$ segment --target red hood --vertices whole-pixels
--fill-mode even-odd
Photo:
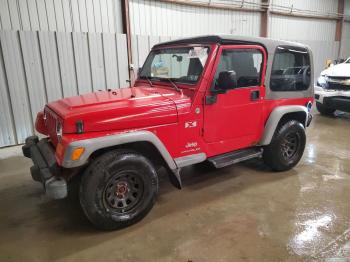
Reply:
[[[190,108],[191,102],[190,98],[173,90],[157,87],[136,87],[132,88],[127,88],[108,91],[100,91],[78,96],[66,98],[49,103],[48,107],[56,113],[63,121],[63,133],[76,133],[76,122],[82,119],[84,126],[84,132],[90,132],[112,130],[118,130],[138,128],[143,128],[149,126],[168,124],[177,122],[178,113],[176,108],[181,108],[182,110],[186,107]]]

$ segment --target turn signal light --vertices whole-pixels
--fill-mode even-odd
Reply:
[[[77,147],[79,148],[75,148],[72,152],[71,156],[71,160],[75,161],[80,159],[81,155],[84,153],[85,149],[84,147]]]

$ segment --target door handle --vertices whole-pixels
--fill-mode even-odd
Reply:
[[[253,90],[255,91],[251,91],[251,97],[250,97],[252,101],[254,101],[259,100],[260,96],[260,91],[258,90]]]

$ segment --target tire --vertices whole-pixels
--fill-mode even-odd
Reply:
[[[276,131],[272,139],[271,143],[264,148],[263,155],[264,162],[274,170],[277,171],[284,171],[289,170],[295,166],[300,160],[303,154],[305,148],[306,138],[304,126],[299,122],[295,120],[290,120],[280,125]]]
[[[133,224],[145,217],[154,205],[158,191],[158,176],[155,169],[150,161],[143,156],[133,151],[127,150],[115,150],[106,153],[94,160],[85,171],[82,177],[79,194],[81,206],[86,216],[97,228],[105,230],[111,230],[120,229]]]
[[[337,110],[327,107],[324,105],[318,102],[316,102],[316,107],[320,114],[322,115],[333,116],[335,111]]]

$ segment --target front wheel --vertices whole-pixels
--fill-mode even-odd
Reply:
[[[274,170],[277,171],[285,171],[290,169],[294,167],[300,160],[303,154],[305,148],[306,138],[304,126],[299,122],[295,120],[291,120],[279,126],[274,135],[272,139],[271,143],[264,148],[263,156],[264,162]]]
[[[80,187],[80,201],[83,211],[91,222],[97,227],[101,229],[108,230],[119,229],[134,224],[143,218],[151,209],[155,202],[158,191],[158,176],[151,162],[143,156],[133,151],[123,150],[115,150],[106,153],[94,160],[85,171],[83,175]]]

